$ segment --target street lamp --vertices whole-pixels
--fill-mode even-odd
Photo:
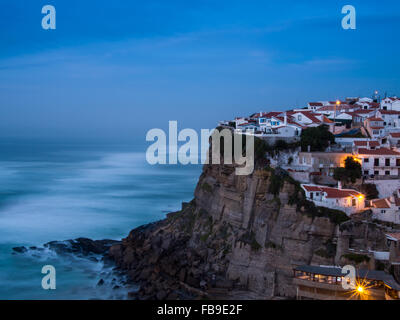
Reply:
[[[340,106],[341,102],[340,100],[337,100],[334,108],[334,123],[333,134],[335,134],[336,118],[337,106]]]

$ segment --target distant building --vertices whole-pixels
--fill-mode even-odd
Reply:
[[[378,220],[400,224],[400,198],[396,197],[391,196],[391,197],[381,199],[371,200],[371,209],[373,214],[373,218]]]
[[[380,138],[384,136],[385,136],[385,128],[384,121],[381,117],[374,116],[367,118],[364,122],[364,126],[367,131],[371,137],[376,138]]]
[[[400,286],[395,280],[392,275],[388,274],[383,271],[371,270],[356,270],[355,288],[344,289],[343,284],[347,280],[342,272],[342,268],[333,266],[322,266],[303,265],[293,269],[294,277],[293,282],[296,287],[297,297],[298,300],[306,299],[319,300],[400,300]]]
[[[305,192],[307,200],[313,201],[315,205],[334,209],[338,210],[343,211],[348,215],[363,211],[365,208],[365,198],[363,194],[353,189],[346,189],[326,187],[317,185],[306,184],[302,184],[301,186]]]
[[[400,98],[394,97],[387,97],[389,98],[382,99],[381,102],[381,109],[386,110],[393,110],[400,111]]]
[[[361,162],[362,168],[362,172],[364,176],[376,176],[396,178],[400,176],[400,152],[387,148],[381,148],[374,149],[360,148],[359,147],[355,155]]]
[[[322,175],[329,176],[333,176],[333,172],[336,167],[345,167],[345,159],[348,157],[352,157],[352,153],[338,152],[300,152],[298,159],[298,165],[302,166],[307,167],[309,172],[317,172]]]

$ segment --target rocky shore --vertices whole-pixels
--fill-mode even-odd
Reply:
[[[235,176],[233,166],[205,165],[197,186],[193,201],[183,204],[181,211],[168,214],[164,220],[134,229],[122,242],[111,246],[109,254],[119,268],[127,273],[130,280],[139,285],[139,290],[131,294],[131,298],[140,299],[291,299],[296,295],[295,288],[292,284],[293,268],[298,265],[309,264],[334,265],[350,263],[374,269],[373,261],[348,261],[349,239],[356,248],[364,249],[373,248],[377,250],[385,248],[385,227],[374,224],[365,216],[353,221],[343,213],[333,210],[317,208],[306,201],[298,183],[283,173],[269,168],[259,169],[249,176]]]
[[[381,250],[386,249],[385,227],[372,223],[367,214],[357,219],[349,219],[343,212],[315,207],[305,199],[299,184],[283,172],[266,167],[257,170],[250,176],[236,176],[232,165],[205,165],[195,191],[195,198],[189,203],[184,203],[180,211],[171,213],[163,220],[133,229],[122,241],[81,239],[49,242],[43,247],[61,254],[71,254],[93,259],[100,259],[104,264],[114,266],[115,271],[127,275],[127,284],[136,284],[139,290],[132,290],[128,295],[132,299],[293,299],[296,295],[295,288],[292,284],[294,266],[308,264],[333,265],[356,264],[362,267],[375,269],[375,261],[366,259],[351,262],[352,256],[347,255],[350,241],[353,248],[368,251],[368,249]],[[28,250],[43,250],[43,248],[32,248],[18,247],[13,250],[20,254]]]

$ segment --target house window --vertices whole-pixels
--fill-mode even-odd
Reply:
[[[356,206],[356,201],[353,197],[352,202],[352,206]]]
[[[369,173],[369,171],[368,170],[364,170],[364,175],[368,175]]]
[[[374,175],[379,175],[379,171],[374,171]]]
[[[381,213],[386,213],[386,210],[381,210]]]
[[[374,166],[379,166],[379,158],[375,158],[374,161]]]
[[[390,159],[385,159],[385,166],[390,166]]]
[[[300,115],[298,115],[298,120],[301,121],[302,120],[302,116]]]
[[[364,158],[364,163],[369,163],[369,158]]]
[[[385,175],[390,175],[390,171],[385,171]]]

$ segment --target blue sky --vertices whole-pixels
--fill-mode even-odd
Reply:
[[[157,127],[166,128],[169,120],[178,120],[180,128],[213,128],[218,120],[263,110],[282,109],[305,105],[310,100],[341,98],[347,96],[370,96],[374,90],[400,95],[399,81],[400,67],[399,57],[400,1],[227,1],[223,0],[213,1],[149,1],[0,0],[0,102],[1,110],[0,133],[1,139],[24,138],[57,140],[144,141],[147,130]],[[343,30],[341,26],[341,7],[346,4],[352,4],[357,10],[357,30]],[[41,7],[47,4],[54,5],[57,11],[57,30],[46,30],[41,29]]]

